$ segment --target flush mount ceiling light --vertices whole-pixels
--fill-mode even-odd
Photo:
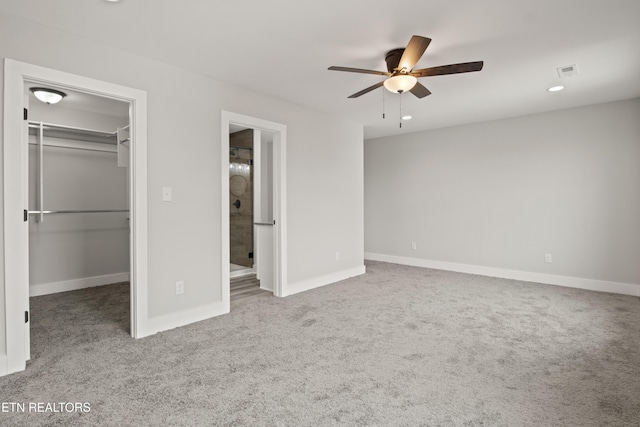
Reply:
[[[55,104],[61,101],[66,95],[65,93],[57,90],[48,88],[35,87],[29,89],[34,95],[37,99],[44,103],[49,104]]]
[[[558,86],[554,86],[547,89],[550,92],[555,92],[563,90],[565,87],[560,85]]]

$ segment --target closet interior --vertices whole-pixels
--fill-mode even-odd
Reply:
[[[129,281],[129,241],[130,237],[129,208],[130,181],[129,168],[131,140],[129,134],[129,103],[89,94],[62,89],[66,96],[58,104],[46,104],[35,98],[27,86],[29,105],[27,118],[29,175],[28,180],[29,205],[24,217],[29,220],[29,290],[32,297]]]

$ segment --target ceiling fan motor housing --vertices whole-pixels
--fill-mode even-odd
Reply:
[[[388,72],[393,73],[398,66],[404,52],[406,48],[398,48],[389,51],[385,56],[385,60],[387,65]],[[405,70],[408,72],[409,70]]]

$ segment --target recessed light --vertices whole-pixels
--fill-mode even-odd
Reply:
[[[412,116],[410,115],[404,115],[403,117],[402,115],[402,120],[408,120],[412,119]]]
[[[119,2],[122,0],[104,0],[107,2],[111,2],[116,3],[114,2]]]
[[[558,86],[554,86],[547,89],[550,92],[555,92],[563,90],[565,87],[560,85]]]

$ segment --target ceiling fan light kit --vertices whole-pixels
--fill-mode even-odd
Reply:
[[[410,90],[415,86],[417,82],[417,78],[414,76],[406,74],[399,74],[386,79],[383,83],[385,88],[391,92],[396,93],[401,93]]]

